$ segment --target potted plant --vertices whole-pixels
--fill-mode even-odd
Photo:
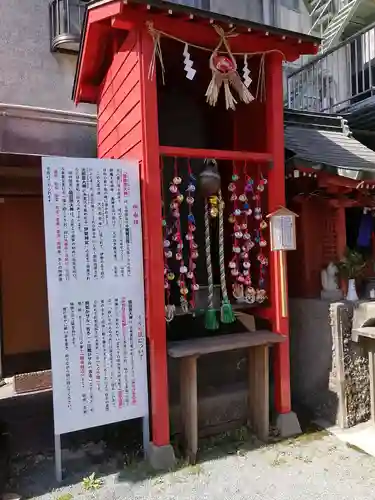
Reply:
[[[354,301],[358,300],[358,297],[356,289],[356,279],[360,277],[366,265],[366,263],[361,253],[355,250],[349,249],[351,248],[346,248],[344,255],[337,264],[341,277],[347,280],[348,285],[348,289],[346,297],[347,300]]]

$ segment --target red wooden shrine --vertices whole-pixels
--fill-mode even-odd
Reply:
[[[232,136],[230,146],[213,150],[189,148],[160,144],[158,125],[158,94],[161,90],[156,77],[149,78],[149,68],[154,56],[154,39],[150,34],[148,22],[152,22],[154,28],[193,45],[198,45],[213,50],[218,42],[218,36],[212,25],[210,14],[164,2],[128,0],[101,1],[88,6],[74,89],[74,99],[76,103],[84,102],[98,104],[98,156],[110,158],[132,158],[140,161],[143,218],[146,320],[150,354],[150,378],[153,445],[160,446],[169,444],[169,414],[167,372],[166,327],[164,313],[164,279],[163,244],[161,228],[162,216],[161,196],[160,155],[195,158],[214,158],[218,160],[245,161],[251,166],[264,168],[268,178],[268,214],[285,204],[284,142],[283,131],[283,87],[282,60],[294,61],[302,54],[314,54],[318,50],[315,38],[222,17],[215,17],[215,23],[227,30],[235,28],[237,35],[229,40],[233,52],[267,54],[264,58],[265,91],[262,99],[258,98],[248,105],[240,104],[235,111],[218,111],[223,129],[230,124]],[[261,308],[255,313],[270,320],[274,332],[288,336],[289,330],[288,318],[282,315],[282,300],[286,300],[287,290],[281,283],[282,263],[277,253],[270,253],[270,277],[269,306]],[[278,344],[275,359],[275,408],[280,414],[291,412],[289,361],[289,342]],[[174,54],[168,39],[163,48],[166,52],[165,59],[173,60],[175,72],[183,73],[182,50]],[[212,113],[211,109],[204,101],[205,88],[202,87],[202,113]],[[253,68],[259,74],[259,58],[254,58]],[[215,136],[220,136],[223,131],[218,125]],[[171,77],[166,68],[166,84]],[[205,52],[207,68],[209,52]]]
[[[346,208],[359,207],[374,207],[373,195],[375,184],[374,180],[359,181],[311,168],[296,166],[294,173],[298,171],[298,177],[291,173],[286,176],[287,195],[288,207],[298,214],[297,225],[297,242],[298,252],[292,252],[288,254],[288,272],[289,296],[297,298],[315,298],[320,297],[321,287],[321,271],[331,262],[338,262],[344,255],[347,244],[346,215]],[[369,276],[373,276],[373,269],[368,269]]]

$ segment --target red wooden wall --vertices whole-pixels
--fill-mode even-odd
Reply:
[[[297,251],[288,253],[288,276],[290,297],[311,298],[320,297],[321,285],[320,271],[331,262],[335,262],[342,256],[346,243],[345,208],[335,208],[330,205],[328,200],[313,198],[300,204],[291,205],[290,208],[298,214],[297,225]]]
[[[140,53],[137,33],[135,30],[130,33],[118,52],[114,56],[111,66],[102,84],[101,95],[98,108],[98,157],[116,158],[133,157],[139,160],[143,157],[142,146],[142,139],[141,86]]]

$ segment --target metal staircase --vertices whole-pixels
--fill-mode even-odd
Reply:
[[[308,7],[310,10],[310,15],[312,19],[312,28],[310,29],[310,33],[317,33],[321,36],[322,40],[320,51],[325,52],[339,41],[347,25],[356,11],[358,7],[363,0],[307,0]]]

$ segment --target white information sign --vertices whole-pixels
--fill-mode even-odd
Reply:
[[[295,231],[295,215],[291,215],[273,215],[271,219],[272,243],[272,250],[276,251],[285,250],[296,250]]]
[[[139,167],[137,162],[109,160],[45,157],[43,161],[43,187],[45,230],[53,387],[54,421],[56,435],[148,415],[147,379],[142,246]]]

